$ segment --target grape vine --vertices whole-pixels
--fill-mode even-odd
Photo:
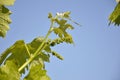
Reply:
[[[51,13],[48,14],[48,17],[51,23],[51,25],[49,29],[47,35],[46,33],[45,37],[37,37],[30,42],[26,44],[24,40],[19,40],[17,41],[3,52],[0,56],[0,80],[21,80],[21,78],[24,80],[50,80],[50,78],[47,74],[47,70],[45,68],[45,62],[50,62],[50,57],[51,55],[56,57],[61,60],[63,60],[63,57],[51,48],[62,43],[66,43],[73,44],[74,42],[71,35],[67,32],[68,28],[69,30],[73,30],[75,28],[70,24],[67,22],[70,21],[80,26],[81,25],[74,21],[70,18],[70,11],[66,11],[66,12],[59,13],[59,12],[54,15]],[[3,38],[6,36],[7,32],[10,29],[9,24],[12,22],[10,18],[11,11],[5,6],[10,6],[14,4],[15,0],[0,0],[0,37],[4,37]],[[109,24],[114,23],[119,26],[120,24],[120,2],[118,2],[118,3],[114,10],[110,16],[109,18],[110,22],[111,23]],[[51,39],[48,37],[52,34],[50,33],[53,33],[57,36],[53,39]],[[22,77],[22,74],[27,74],[25,77]],[[26,72],[27,70],[27,73]]]
[[[45,62],[50,62],[50,57],[51,55],[56,57],[61,60],[63,60],[63,57],[55,51],[51,49],[53,48],[51,47],[55,47],[55,46],[65,42],[66,43],[72,44],[74,43],[72,37],[67,31],[67,29],[73,30],[75,28],[70,24],[68,22],[70,19],[70,13],[68,10],[67,12],[59,13],[55,13],[57,14],[53,16],[51,12],[50,14],[49,12],[48,17],[51,23],[51,25],[48,31],[48,32],[45,37],[37,37],[30,42],[29,43],[25,43],[24,40],[19,40],[17,41],[3,52],[0,56],[0,80],[20,80],[21,78],[21,76],[23,80],[50,80],[50,78],[47,74],[47,72],[45,68]],[[5,0],[0,0],[1,4],[0,9],[1,9],[0,16],[0,21],[3,21],[1,22],[0,23],[0,35],[1,37],[5,37],[6,34],[9,29],[9,25],[11,21],[9,17],[10,13],[9,9],[4,6],[7,5],[12,5],[14,2],[14,0],[8,0],[8,2],[4,1]],[[51,39],[48,37],[52,34],[50,33],[53,33],[57,36],[53,39]],[[23,74],[27,74],[25,77],[22,77],[22,73]],[[26,72],[27,70],[27,73]]]

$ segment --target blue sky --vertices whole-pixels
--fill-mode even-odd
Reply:
[[[115,0],[95,0],[89,1],[83,0],[16,0],[15,4],[16,5],[9,7],[13,13],[11,16],[12,21],[13,21],[11,25],[10,24],[11,29],[9,30],[7,35],[5,39],[0,38],[0,52],[4,51],[7,48],[15,42],[16,40],[23,39],[27,42],[31,41],[36,37],[40,36],[44,36],[49,28],[50,24],[50,23],[47,17],[48,13],[51,12],[54,14],[57,12],[71,11],[71,15],[72,19],[81,24],[82,26],[80,27],[74,24],[75,30],[71,31],[71,33],[74,39],[75,45],[68,45],[64,44],[60,45],[55,48],[53,48],[63,56],[65,60],[61,61],[54,57],[51,57],[51,63],[46,63],[46,69],[48,70],[48,74],[51,78],[53,80],[120,80],[120,41],[120,36],[119,38],[120,32],[120,27],[117,27],[113,25],[109,26],[108,25],[109,21],[108,20],[109,15],[113,10],[116,4]]]

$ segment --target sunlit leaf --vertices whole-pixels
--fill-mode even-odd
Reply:
[[[44,39],[44,37],[38,37],[36,38],[30,43],[29,44],[31,47],[36,49],[40,46]]]
[[[29,55],[26,49],[25,44],[23,40],[18,40],[20,41],[16,41],[14,45],[14,47],[11,51],[11,55],[5,60],[15,60],[16,63],[18,67],[21,67],[26,61],[30,56]],[[21,71],[21,72],[25,72],[25,69]]]
[[[4,52],[0,54],[0,66],[11,52],[13,48],[14,50],[14,45],[10,46],[12,47],[7,48]]]
[[[120,1],[116,6],[114,10],[111,14],[109,18],[110,22],[109,24],[113,23],[118,26],[120,25]]]
[[[44,39],[44,37],[38,37],[36,38],[30,43],[28,45],[30,49],[30,52],[33,53],[36,51],[43,41]],[[51,52],[51,48],[50,47],[48,43],[47,45],[47,41],[43,47],[44,49],[42,50],[45,50],[47,52]]]
[[[61,39],[63,36],[64,32],[59,28],[54,28],[54,33],[57,34]]]
[[[0,4],[2,5],[6,5],[9,6],[14,4],[15,0],[0,0]]]
[[[36,60],[39,60],[40,57],[43,61],[47,62],[50,62],[49,57],[50,59],[50,55],[49,54],[45,54],[45,52],[41,52],[36,58]]]
[[[30,68],[30,72],[29,73],[24,79],[25,80],[49,80],[51,79],[47,76],[46,71],[47,70],[44,70],[40,64],[31,64]]]
[[[0,7],[0,35],[1,37],[5,37],[6,34],[9,29],[9,25],[11,22],[10,16],[11,12],[8,10],[10,9],[8,9],[2,5]]]
[[[70,44],[74,43],[74,42],[71,35],[70,34],[66,34],[65,37],[64,41],[67,43],[71,43]]]
[[[10,52],[12,53],[9,58],[9,59],[13,59],[14,58],[19,66],[21,66],[25,61],[26,63],[26,60],[29,56],[27,53],[25,46],[25,44],[23,40],[20,40],[18,41],[14,44],[15,46],[13,50]]]
[[[66,31],[66,29],[71,29],[71,30],[75,28],[70,24],[65,24],[64,26]]]
[[[47,62],[50,62],[49,57],[50,59],[50,55],[48,54],[47,54],[42,53],[41,55],[40,53],[40,58]]]
[[[8,13],[9,11],[9,9],[2,5],[1,8],[2,6],[2,13]]]
[[[16,65],[13,61],[7,61],[6,64],[1,67],[0,68],[0,80],[20,80],[20,75],[18,71],[18,67]]]
[[[49,76],[47,74],[46,76],[42,76],[41,79],[42,80],[51,80]]]

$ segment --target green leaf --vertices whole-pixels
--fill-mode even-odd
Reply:
[[[15,0],[0,0],[0,4],[3,5],[5,5],[10,6],[14,4]]]
[[[20,75],[18,71],[18,67],[16,65],[13,61],[7,61],[6,64],[0,67],[0,80],[20,80]]]
[[[49,57],[50,59],[50,55],[48,54],[43,53],[39,55],[41,56],[40,57],[43,61],[50,62]]]
[[[30,68],[30,72],[29,73],[24,79],[25,80],[49,80],[51,79],[47,76],[46,71],[47,70],[44,70],[40,64],[31,64]]]
[[[65,26],[65,30],[68,29],[74,30],[73,29],[75,28],[70,24],[65,24],[64,28]]]
[[[62,40],[64,37],[64,41],[68,43],[73,43],[73,40],[71,35],[66,32],[66,29],[71,28],[69,29],[73,29],[72,25],[68,24],[63,25],[65,26],[61,26],[57,28],[55,28],[53,29],[54,33],[58,35],[61,39],[62,43],[63,42]],[[53,47],[55,45],[54,43]],[[59,43],[58,42],[58,44],[59,44]]]
[[[115,8],[113,12],[111,14],[109,18],[110,22],[109,24],[113,23],[118,26],[120,25],[120,3],[118,3]]]
[[[51,80],[49,76],[45,75],[47,76],[43,76],[42,75],[41,80]]]
[[[50,44],[49,45],[47,41],[44,46],[44,49],[42,50],[44,50],[48,53],[52,52],[51,51]]]
[[[27,51],[25,45],[24,41],[23,40],[19,40],[15,42],[14,47],[11,51],[11,55],[6,59],[9,60],[15,60],[16,63],[18,67],[21,67],[26,61],[30,56]],[[23,72],[25,71],[25,69],[22,71],[20,72]]]
[[[36,38],[32,41],[32,42],[27,44],[30,49],[30,52],[33,53],[36,51],[43,41],[44,39],[44,37],[38,37]],[[45,49],[42,49],[49,53],[50,51],[51,53],[51,49],[49,45],[50,44],[46,44],[48,43],[47,41],[43,47]]]
[[[5,37],[7,32],[3,27],[4,26],[0,26],[0,35],[1,37]]]
[[[54,28],[53,30],[55,34],[57,34],[61,39],[63,36],[64,32],[59,28]]]
[[[36,38],[30,43],[27,44],[31,47],[32,50],[30,50],[33,54],[41,44],[43,42],[44,38],[45,37],[38,37]],[[34,49],[34,50],[33,51],[33,49]]]
[[[9,9],[2,5],[2,13],[8,13],[9,11]]]
[[[47,62],[50,62],[49,57],[50,59],[50,55],[49,54],[45,54],[45,52],[42,52],[34,59],[39,60],[40,57],[43,61]]]
[[[14,45],[10,46],[12,47],[7,48],[4,52],[0,54],[0,66],[11,52],[13,48],[14,50]]]
[[[38,56],[37,57],[36,56],[32,62],[31,61],[32,65],[36,65],[37,64],[41,65],[42,68],[45,68],[45,64],[43,59]]]
[[[19,40],[14,43],[16,44],[14,44],[4,52],[2,54],[0,58],[0,63],[3,63],[3,61],[6,62],[8,60],[14,60],[16,64],[18,67],[18,68],[22,66],[30,56],[27,51],[26,46],[25,48],[25,44],[23,40]],[[25,69],[22,71],[20,72],[25,72]],[[27,68],[27,67],[26,66],[26,68]]]
[[[74,43],[74,42],[71,35],[69,34],[65,34],[65,36],[64,40],[66,43],[70,43],[70,44]]]
[[[1,5],[0,8],[0,35],[1,37],[5,37],[6,34],[9,29],[9,25],[11,22],[10,16],[11,12],[10,13],[9,8],[8,10],[5,6]]]

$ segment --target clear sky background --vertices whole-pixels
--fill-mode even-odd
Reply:
[[[9,7],[13,14],[11,15],[12,23],[10,26],[11,28],[9,31],[5,39],[0,38],[0,52],[2,52],[11,45],[17,40],[24,39],[26,43],[27,42],[31,42],[34,38],[40,36],[44,36],[48,30],[50,25],[50,23],[47,17],[48,13],[51,12],[54,14],[57,12],[71,11],[71,15],[72,19],[81,24],[82,26],[80,27],[74,24],[75,30],[71,31],[71,33],[74,39],[75,45],[68,45],[64,44],[60,45],[55,48],[53,48],[63,56],[64,56],[65,61],[61,61],[54,57],[51,57],[51,61],[50,63],[46,63],[46,68],[48,72],[48,74],[51,78],[53,80],[120,80],[120,27],[117,27],[113,25],[109,26],[108,25],[109,21],[108,20],[109,15],[113,10],[116,4],[115,0],[16,0],[15,5],[11,7]]]

